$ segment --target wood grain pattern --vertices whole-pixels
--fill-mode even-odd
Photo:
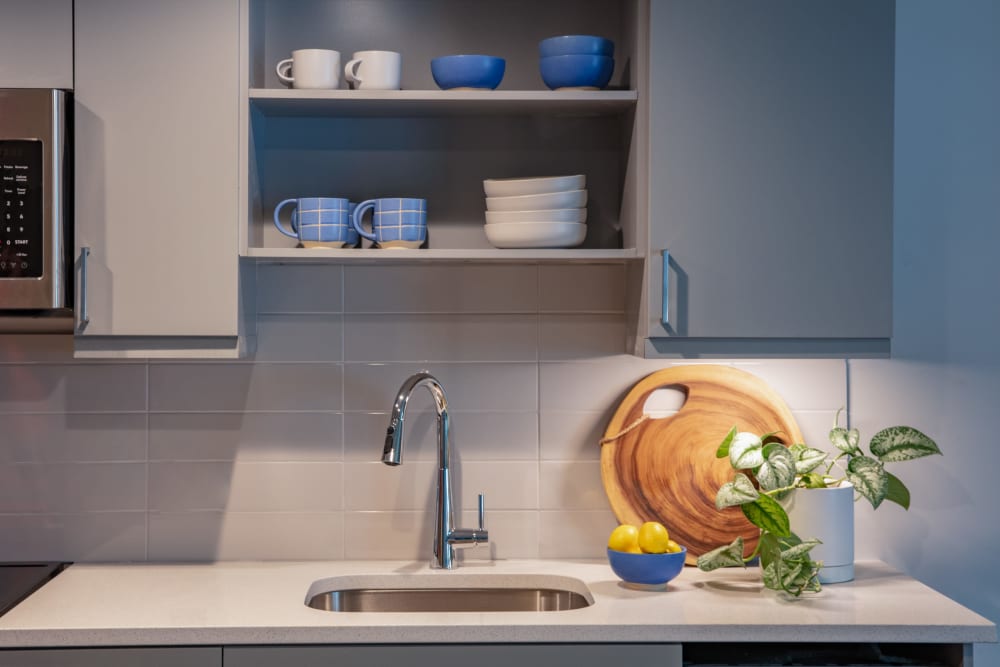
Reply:
[[[602,445],[601,460],[602,481],[618,522],[638,525],[651,519],[663,523],[677,542],[688,547],[687,564],[694,564],[698,556],[743,534],[748,555],[757,542],[758,530],[747,521],[739,507],[718,511],[713,503],[718,488],[734,476],[728,460],[715,458],[717,447],[732,427],[758,433],[780,431],[778,437],[785,445],[803,441],[801,432],[785,402],[773,389],[754,375],[730,366],[705,364],[675,366],[655,372],[640,380],[622,401],[606,428],[605,438],[613,438],[642,417],[645,402],[656,389],[669,386],[685,392],[687,400],[674,416],[647,420],[624,435]]]

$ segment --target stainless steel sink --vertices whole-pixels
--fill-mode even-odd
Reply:
[[[593,604],[593,599],[583,582],[567,577],[519,577],[520,581],[504,580],[500,582],[489,577],[464,577],[460,580],[448,581],[448,577],[432,576],[390,577],[358,582],[359,577],[344,577],[314,583],[307,596],[306,606],[324,611],[351,612],[525,612],[560,611],[584,608]]]

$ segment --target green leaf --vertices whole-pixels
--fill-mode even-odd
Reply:
[[[795,472],[799,474],[804,474],[810,472],[826,461],[827,455],[824,451],[806,446],[805,444],[794,444],[789,449],[795,460]]]
[[[754,469],[762,464],[764,460],[762,451],[763,445],[761,437],[749,432],[738,432],[730,444],[729,455],[732,467],[736,469]]]
[[[741,506],[744,514],[750,522],[762,529],[779,537],[787,537],[790,533],[789,520],[787,514],[778,502],[765,495],[761,495],[754,502],[745,504]]]
[[[822,474],[814,472],[810,472],[801,476],[800,479],[804,488],[827,488],[826,478]]]
[[[738,536],[731,544],[720,547],[699,556],[697,560],[697,565],[700,570],[705,571],[711,571],[723,567],[735,566],[736,565],[745,566],[743,559],[744,542],[742,536]]]
[[[737,427],[733,426],[718,447],[716,453],[716,458],[726,458],[729,454],[729,449],[732,442],[737,433]]]
[[[749,478],[744,473],[736,473],[732,482],[725,483],[719,490],[716,496],[715,503],[717,509],[721,510],[725,508],[752,502],[759,497],[759,493]]]
[[[758,549],[758,553],[760,558],[761,566],[766,568],[770,563],[780,559],[781,555],[781,547],[777,538],[773,535],[767,532],[763,532],[760,537]]]
[[[908,511],[910,503],[910,495],[909,491],[903,482],[891,473],[885,471],[888,478],[888,488],[885,500],[891,501],[899,505]]]
[[[782,590],[781,586],[780,577],[778,569],[781,562],[779,559],[773,561],[763,568],[762,575],[762,581],[765,587],[772,590]]]
[[[838,449],[849,454],[856,454],[860,453],[858,446],[859,435],[855,428],[850,431],[841,427],[834,427],[829,434],[829,441]]]
[[[811,538],[804,541],[800,541],[796,544],[787,548],[781,552],[781,557],[785,560],[791,560],[807,558],[809,553],[813,548],[822,543],[819,539]]]
[[[847,471],[847,477],[859,493],[869,500],[873,508],[877,508],[887,496],[889,483],[888,474],[884,469],[881,463],[867,456],[854,456],[849,461]]]
[[[895,462],[911,460],[935,454],[941,454],[940,450],[934,441],[917,429],[906,426],[894,426],[882,430],[873,437],[870,443],[871,453],[884,462]]]
[[[789,486],[794,482],[796,467],[795,459],[790,451],[783,445],[779,443],[770,443],[763,448],[764,461],[756,472],[756,477],[762,488],[769,491]]]

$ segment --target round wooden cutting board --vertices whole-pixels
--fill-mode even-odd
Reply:
[[[646,521],[658,521],[667,527],[673,539],[688,548],[687,564],[695,564],[698,556],[743,535],[748,555],[757,543],[758,529],[748,522],[739,507],[716,510],[714,499],[720,486],[734,477],[728,458],[717,459],[714,453],[731,428],[762,434],[780,430],[776,437],[787,445],[803,441],[801,432],[786,404],[776,392],[756,376],[730,366],[705,364],[676,366],[654,372],[637,383],[619,405],[606,430],[601,455],[602,481],[618,522],[639,525]],[[642,416],[644,403],[655,390],[668,386],[685,392],[687,400],[674,416],[646,420],[629,430]]]

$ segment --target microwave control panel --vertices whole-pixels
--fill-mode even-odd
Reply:
[[[0,140],[0,278],[38,278],[43,275],[44,265],[43,230],[43,143],[38,140]]]

